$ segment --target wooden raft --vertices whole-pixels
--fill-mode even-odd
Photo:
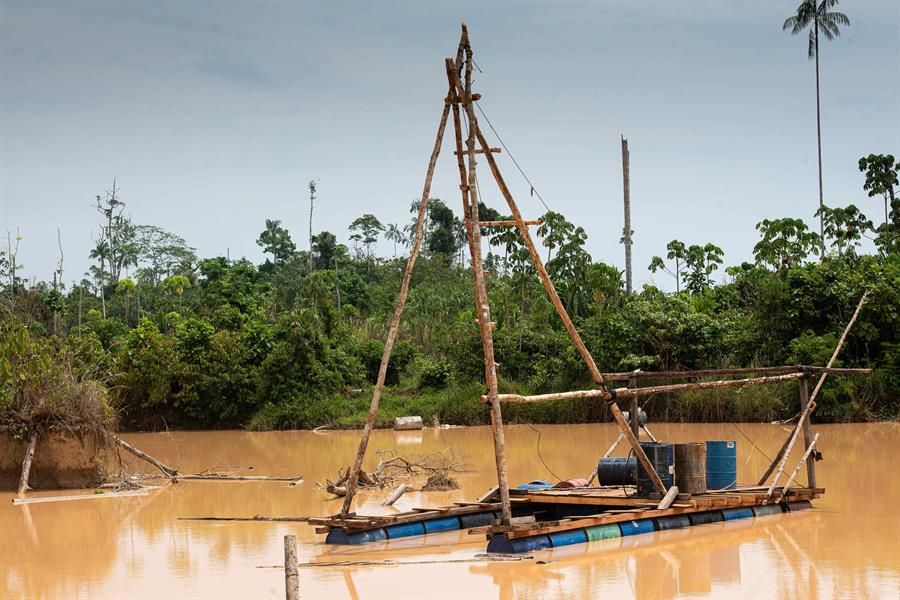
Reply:
[[[534,491],[520,490],[511,491],[515,500],[525,499],[531,504],[564,504],[593,505],[604,509],[595,514],[574,516],[561,519],[509,525],[498,524],[469,529],[470,534],[487,534],[488,538],[498,535],[504,535],[511,539],[545,534],[614,523],[731,508],[746,508],[774,503],[767,500],[767,488],[763,486],[743,486],[730,490],[717,491],[694,495],[687,499],[675,502],[670,508],[661,510],[655,509],[659,501],[629,496],[622,490],[590,488]],[[798,488],[790,490],[780,501],[790,502],[813,499],[825,493],[823,488]],[[622,507],[610,509],[606,507]]]

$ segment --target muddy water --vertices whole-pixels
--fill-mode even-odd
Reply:
[[[189,516],[295,516],[334,513],[340,506],[314,486],[354,456],[358,432],[189,433],[125,435],[127,440],[187,473],[213,467],[255,467],[246,473],[305,476],[305,482],[292,488],[284,483],[183,482],[140,497],[12,506],[10,494],[0,494],[0,598],[40,597],[87,598],[283,598],[282,549],[282,536],[291,532],[300,538],[300,562],[369,559],[432,561],[469,558],[485,549],[484,538],[454,532],[360,547],[325,546],[307,525],[291,523],[214,523],[177,520]],[[573,546],[535,553],[535,560],[513,563],[445,563],[387,566],[308,568],[301,571],[301,596],[308,598],[551,598],[897,598],[900,593],[900,478],[896,457],[900,455],[900,426],[893,424],[819,426],[824,461],[819,463],[819,485],[828,488],[814,510]],[[491,436],[486,427],[415,432],[376,431],[370,449],[393,448],[415,456],[452,447],[473,471],[459,476],[461,490],[442,493],[408,493],[397,503],[397,510],[475,498],[494,484]],[[561,478],[586,476],[617,434],[611,425],[540,426],[542,459]],[[770,425],[742,425],[740,429],[756,443],[758,451],[731,425],[656,425],[652,428],[657,437],[671,441],[738,439],[740,481],[749,481],[768,464],[760,452],[773,456],[788,430]],[[553,478],[536,455],[537,433],[527,426],[507,427],[510,481]],[[360,512],[380,512],[381,493],[362,493]]]

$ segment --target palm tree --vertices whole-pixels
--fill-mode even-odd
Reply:
[[[387,224],[385,228],[385,237],[389,240],[393,242],[394,250],[394,256],[396,259],[397,251],[397,243],[404,241],[406,236],[400,228],[395,224]]]
[[[816,0],[805,0],[797,7],[796,14],[786,19],[783,25],[783,30],[790,30],[793,36],[810,27],[809,35],[808,56],[810,60],[815,59],[816,67],[816,97],[817,119],[819,198],[819,207],[821,212],[824,205],[823,198],[822,177],[820,99],[819,70],[819,35],[820,29],[826,39],[831,40],[840,35],[839,25],[849,26],[850,22],[848,17],[844,13],[828,10],[838,4],[840,0],[820,0],[817,5]],[[823,259],[825,252],[824,237],[824,218],[820,213],[820,255]]]

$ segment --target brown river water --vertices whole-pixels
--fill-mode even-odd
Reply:
[[[13,506],[10,493],[0,493],[0,598],[284,598],[283,535],[298,535],[300,563],[347,560],[427,561],[423,564],[301,568],[300,585],[302,598],[559,598],[900,598],[900,424],[817,425],[824,461],[818,463],[819,485],[828,489],[812,510],[654,533],[535,552],[534,559],[517,562],[438,562],[472,558],[486,549],[485,537],[452,532],[363,546],[329,546],[305,523],[204,522],[177,519],[192,516],[292,516],[334,514],[341,506],[314,485],[351,461],[358,442],[358,432],[185,432],[124,435],[125,439],[186,473],[233,466],[254,467],[252,474],[305,476],[305,482],[292,487],[282,482],[181,482],[142,496]],[[369,450],[395,448],[408,457],[452,448],[471,470],[458,476],[461,489],[449,492],[408,493],[395,505],[397,510],[475,499],[495,483],[490,429],[481,427],[411,432],[375,431]],[[540,450],[546,464],[562,478],[586,477],[618,432],[611,424],[535,426],[541,434]],[[730,424],[655,424],[650,427],[658,438],[669,441],[737,439],[740,482],[750,482],[769,464],[760,452],[773,456],[789,431],[782,426],[744,424],[739,427],[759,447],[758,451]],[[536,454],[538,434],[528,426],[506,427],[510,483],[552,477]],[[388,491],[360,493],[357,513],[391,511],[378,505]]]

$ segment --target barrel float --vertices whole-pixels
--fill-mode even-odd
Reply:
[[[671,516],[661,517],[654,519],[657,530],[661,531],[689,527],[691,524],[690,520],[687,515],[673,515]]]
[[[622,536],[629,536],[652,532],[655,530],[654,524],[652,519],[642,519],[631,521],[618,523]]]
[[[808,500],[804,500],[800,501],[787,502],[787,512],[793,512],[802,510],[811,509],[813,504]]]
[[[706,486],[710,490],[732,489],[736,487],[737,471],[736,442],[732,440],[726,441],[706,441]]]
[[[572,530],[552,533],[548,536],[553,547],[559,547],[569,545],[584,543],[588,541],[586,533],[584,529],[576,529]]]
[[[707,512],[693,513],[689,515],[688,514],[691,525],[700,525],[724,521],[721,511],[709,511]]]
[[[389,539],[393,539],[405,537],[424,535],[425,533],[425,528],[422,522],[412,522],[388,526],[384,529]]]
[[[672,487],[674,478],[674,455],[673,444],[661,442],[641,442],[641,447],[660,478],[666,489]],[[637,495],[641,497],[647,497],[658,492],[642,465],[638,464],[637,479]]]
[[[460,520],[456,517],[445,517],[447,518],[433,519],[424,521],[425,534],[446,531],[456,530],[460,529]]]
[[[349,534],[340,529],[331,529],[326,537],[325,544],[349,545],[356,545],[370,542],[383,541],[387,538],[384,530],[379,528],[371,530],[351,533]]]
[[[780,514],[784,511],[780,504],[770,504],[768,505],[764,505],[756,506],[752,507],[753,513],[757,517],[775,514]]]
[[[488,542],[487,552],[502,553],[522,553],[551,548],[551,543],[548,535],[540,535],[521,538],[509,539],[503,535],[496,535]]]
[[[707,489],[706,477],[707,463],[707,455],[706,444],[701,442],[691,442],[674,444],[674,454],[675,484],[678,488],[680,493],[695,494],[705,493]]]
[[[636,485],[637,481],[637,469],[638,461],[636,457],[611,457],[601,458],[597,466],[598,481],[600,485]]]
[[[585,528],[585,533],[588,541],[598,541],[606,539],[619,538],[622,534],[620,528],[615,524],[610,524],[606,525],[602,525],[589,527]]]
[[[483,512],[459,515],[462,530],[463,529],[467,529],[491,525],[495,519],[499,519],[502,514],[498,511],[494,511],[492,512]]]
[[[752,509],[748,507],[742,507],[738,508],[728,508],[722,510],[723,520],[727,521],[748,518],[752,518],[754,514]]]

